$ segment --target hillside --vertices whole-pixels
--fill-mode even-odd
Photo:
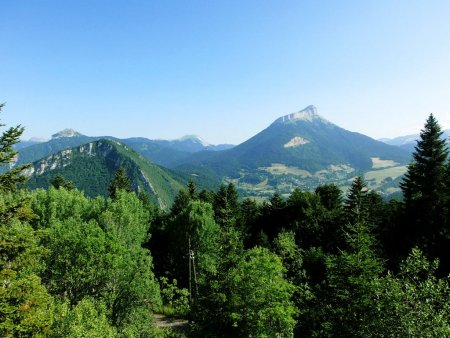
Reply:
[[[203,152],[195,154],[176,169],[186,172],[208,168],[219,176],[224,177],[238,184],[242,190],[250,190],[255,193],[263,195],[277,190],[288,194],[295,185],[305,188],[312,188],[318,184],[334,182],[343,185],[348,185],[347,180],[351,178],[356,174],[391,167],[404,166],[410,159],[409,153],[397,147],[391,146],[356,132],[348,131],[328,121],[320,116],[314,106],[310,106],[301,111],[281,117],[275,121],[267,128],[243,143],[229,150],[212,153]]]
[[[58,152],[64,150],[79,146],[86,143],[101,139],[107,139],[117,141],[127,145],[142,155],[151,162],[168,168],[172,168],[182,163],[193,154],[198,152],[205,151],[212,152],[226,149],[230,149],[234,145],[225,144],[213,145],[206,142],[196,136],[186,136],[176,140],[153,140],[142,137],[135,137],[122,139],[111,136],[98,136],[94,137],[84,135],[72,129],[66,129],[52,135],[52,138],[48,141],[37,140],[23,141],[17,144],[16,148],[19,152],[18,158],[16,165],[27,163],[31,163]]]
[[[49,155],[57,153],[64,150],[79,146],[83,144],[97,140],[100,138],[86,136],[78,133],[70,137],[66,136],[58,137],[61,132],[53,135],[55,136],[50,141],[36,143],[19,149],[18,159],[15,165],[18,165],[28,163],[32,163]]]
[[[89,196],[107,195],[107,189],[118,167],[123,165],[131,179],[133,188],[137,191],[146,191],[153,201],[163,208],[170,206],[176,194],[186,182],[185,178],[149,162],[142,156],[127,146],[115,141],[101,139],[74,148],[61,151],[33,163],[27,173],[30,177],[27,184],[30,189],[49,187],[51,181],[56,174],[61,174],[68,180],[72,181],[75,186]]]

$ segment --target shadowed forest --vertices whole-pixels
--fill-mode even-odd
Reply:
[[[50,189],[28,190],[23,172],[27,165],[15,167],[0,177],[0,336],[5,337],[366,337],[450,337],[450,292],[448,275],[450,271],[450,167],[445,140],[440,139],[441,129],[437,120],[430,114],[423,128],[410,164],[401,184],[402,200],[387,200],[368,188],[361,177],[355,177],[349,191],[345,194],[333,184],[318,186],[314,191],[294,190],[287,199],[276,193],[267,201],[258,203],[251,199],[240,199],[234,185],[226,182],[216,190],[200,190],[191,182],[179,192],[170,210],[164,211],[153,204],[145,193],[133,191],[125,170],[119,168],[109,186],[109,197],[88,198],[62,176],[55,176]],[[0,162],[4,167],[13,162],[16,155],[14,147],[23,131],[21,126],[6,128],[0,138]],[[160,327],[154,322],[153,313],[188,320],[181,329]]]

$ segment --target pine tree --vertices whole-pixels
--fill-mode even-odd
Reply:
[[[11,168],[6,174],[0,174],[0,337],[45,336],[49,334],[53,316],[52,310],[53,300],[46,290],[37,274],[42,269],[41,258],[44,251],[39,243],[40,239],[35,231],[28,223],[34,216],[29,206],[29,197],[22,191],[16,191],[17,185],[24,182],[27,178],[21,173],[30,165],[23,165]],[[8,129],[0,135],[0,166],[12,165],[16,158],[17,153],[12,146],[20,141],[18,140],[25,129],[19,125]],[[4,105],[0,103],[0,112]],[[6,126],[0,123],[0,127]]]
[[[16,160],[18,152],[12,147],[20,141],[20,138],[25,128],[19,125],[15,127],[11,127],[3,132],[0,137],[0,166],[8,165],[11,166]],[[23,174],[23,171],[31,165],[27,164],[11,168],[7,173],[0,174],[0,191],[4,192],[9,191],[15,191],[17,184],[25,182],[26,178]],[[0,104],[0,113],[4,105],[5,104]],[[0,128],[6,125],[0,123]]]
[[[366,220],[368,207],[367,202],[367,196],[368,190],[365,182],[361,176],[357,176],[353,182],[347,195],[345,202],[345,207],[347,214],[348,220],[352,223],[357,223]]]
[[[315,193],[319,196],[322,204],[327,210],[333,210],[340,209],[342,205],[342,193],[338,186],[334,184],[328,184],[319,186],[315,189]]]
[[[110,184],[108,188],[109,196],[113,199],[115,199],[117,195],[117,191],[119,190],[123,190],[127,192],[129,192],[133,191],[131,185],[131,181],[125,170],[121,165],[117,170],[113,179]]]
[[[442,228],[445,223],[446,195],[446,162],[448,155],[448,151],[446,147],[445,140],[441,139],[442,131],[437,121],[432,114],[430,114],[421,133],[413,154],[413,162],[408,166],[408,170],[401,185],[404,197],[404,204],[406,216],[407,235],[410,240],[410,245],[419,245],[430,255],[435,256],[439,250],[437,246]]]
[[[213,204],[214,208],[216,222],[221,226],[233,226],[235,225],[239,210],[238,195],[237,191],[233,183],[229,183],[226,187],[223,183],[220,187],[218,191],[215,195]]]
[[[53,179],[51,182],[52,186],[56,189],[64,188],[69,191],[75,188],[72,182],[70,181],[66,181],[66,179],[61,174],[57,174]]]
[[[189,195],[192,200],[196,199],[196,195],[197,196],[195,183],[191,180],[190,179],[187,186],[189,194]]]

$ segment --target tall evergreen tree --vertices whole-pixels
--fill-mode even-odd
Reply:
[[[197,195],[195,183],[191,180],[190,179],[187,186],[189,195],[192,200],[196,199]]]
[[[113,179],[110,184],[108,188],[109,196],[113,199],[115,199],[117,195],[117,191],[119,190],[123,190],[127,192],[130,192],[134,190],[132,190],[131,181],[125,170],[121,165],[117,170]]]
[[[365,220],[367,216],[367,211],[368,207],[367,202],[367,196],[368,190],[365,182],[361,176],[357,176],[353,182],[347,195],[345,202],[345,208],[347,212],[348,221],[355,223],[360,222]]]
[[[426,253],[433,256],[437,255],[439,250],[436,245],[440,240],[440,234],[443,230],[442,227],[445,223],[446,195],[446,163],[448,155],[448,151],[444,140],[441,139],[442,131],[437,121],[434,116],[430,114],[421,133],[413,154],[413,160],[409,167],[401,186],[404,197],[404,204],[406,216],[405,231],[410,240],[410,245],[418,245],[422,247]]]
[[[320,197],[321,204],[328,210],[340,209],[342,205],[342,193],[338,186],[334,184],[327,184],[319,186],[315,189],[315,193]]]
[[[0,175],[0,191],[4,192],[7,191],[15,191],[17,184],[25,182],[26,178],[23,174],[23,171],[31,165],[28,164],[15,167],[11,167],[19,153],[12,147],[20,141],[20,138],[25,128],[19,125],[15,127],[11,127],[3,132],[0,136],[0,166],[10,165],[10,170],[6,173]],[[0,104],[0,113],[4,105],[5,104]],[[0,127],[4,127],[6,125],[0,123]]]
[[[215,216],[216,223],[222,226],[233,226],[235,225],[239,210],[238,195],[237,191],[233,183],[230,183],[226,186],[222,184],[219,189],[215,195],[213,204]]]
[[[75,188],[72,182],[70,181],[66,181],[62,174],[57,174],[53,179],[51,182],[52,186],[56,189],[64,188],[69,191]]]
[[[22,191],[16,191],[17,184],[22,183],[27,179],[21,172],[29,165],[11,167],[17,154],[12,145],[19,143],[19,139],[25,129],[19,125],[5,130],[0,136],[0,166],[10,165],[10,169],[6,174],[0,174],[0,337],[45,336],[49,334],[53,316],[53,300],[37,275],[42,269],[41,258],[45,251],[39,244],[39,238],[34,229],[27,223],[35,216],[30,209],[28,196]],[[4,104],[0,104],[0,112],[1,110]],[[6,126],[0,123],[0,127]]]

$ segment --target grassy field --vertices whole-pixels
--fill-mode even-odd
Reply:
[[[312,175],[308,171],[304,170],[294,167],[290,167],[283,164],[276,163],[272,163],[270,167],[262,167],[258,169],[266,171],[274,175],[290,174],[303,177],[311,177]]]
[[[371,171],[365,174],[365,178],[367,181],[374,180],[379,184],[381,184],[383,180],[389,177],[393,178],[394,179],[404,174],[407,170],[407,166],[395,166],[397,167],[392,167],[384,169]]]
[[[378,169],[392,167],[393,167],[399,164],[392,160],[383,160],[378,157],[373,157],[371,158],[372,162],[372,168],[374,169]]]

